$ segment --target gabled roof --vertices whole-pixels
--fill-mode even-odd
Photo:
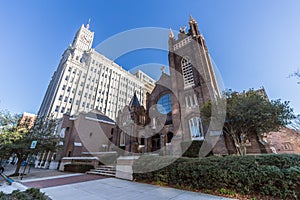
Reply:
[[[158,86],[162,86],[167,88],[171,88],[171,82],[170,75],[167,74],[163,72],[160,77],[158,81],[155,83],[155,87],[152,92],[153,94],[153,92],[157,87]]]
[[[111,119],[107,116],[100,112],[96,110],[93,110],[91,111],[86,114],[86,118],[95,120],[101,122],[111,124],[115,124],[115,121]]]
[[[134,93],[134,95],[131,100],[129,104],[129,106],[130,108],[135,107],[140,107],[140,103],[136,95],[136,93]]]

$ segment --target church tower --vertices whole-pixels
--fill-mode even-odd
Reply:
[[[200,113],[200,107],[206,102],[210,100],[215,99],[220,96],[220,92],[217,83],[211,59],[204,39],[199,30],[196,20],[190,16],[189,23],[189,29],[187,32],[185,27],[181,27],[177,39],[171,29],[169,33],[169,56],[168,54],[172,89],[177,99],[172,99],[174,106],[174,101],[178,101],[180,104],[180,108],[172,108],[172,115],[177,117],[178,122],[173,123],[177,124],[181,123],[181,131],[179,131],[179,137],[183,140],[204,140],[205,135],[203,129]]]

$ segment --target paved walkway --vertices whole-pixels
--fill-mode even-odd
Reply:
[[[82,182],[94,180],[103,179],[107,177],[97,175],[81,174],[78,175],[70,176],[64,176],[52,178],[50,179],[36,180],[22,181],[22,184],[28,187],[41,188],[45,188],[49,187],[65,185],[69,184]]]
[[[61,172],[56,170],[52,170],[36,168],[32,168],[29,174],[27,170],[26,169],[26,174],[21,181],[20,177],[10,177],[15,181],[12,186],[8,185],[6,181],[0,176],[0,192],[9,193],[10,193],[14,190],[18,189],[20,190],[24,190],[28,187],[24,186],[21,182],[27,182],[31,181],[42,180],[65,177],[81,175],[83,174],[77,174],[66,172]],[[4,174],[9,175],[14,173],[14,167],[5,167],[5,169]],[[19,171],[23,173],[23,169]]]
[[[7,193],[11,193],[12,191],[17,189],[24,190],[28,187],[35,187],[42,188],[41,191],[46,193],[52,200],[72,200],[76,199],[85,200],[121,200],[132,199],[155,200],[224,200],[228,198],[215,196],[199,193],[152,185],[128,181],[114,178],[110,178],[94,175],[68,173],[60,172],[55,170],[33,169],[30,173],[21,180],[16,177],[14,179],[18,182],[14,182],[12,186],[4,184],[0,185],[0,191]]]
[[[121,200],[132,199],[155,200],[219,200],[223,200],[227,199],[227,198],[192,192],[170,188],[162,187],[146,184],[134,182],[113,178],[106,178],[104,179],[96,180],[60,186],[46,188],[42,189],[42,192],[45,192],[48,196],[54,200],[72,200],[76,199],[85,200]]]

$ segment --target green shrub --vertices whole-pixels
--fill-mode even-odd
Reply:
[[[219,194],[222,194],[234,196],[237,194],[233,191],[228,189],[222,188],[220,189],[219,190]]]
[[[0,197],[6,196],[4,195],[6,194],[2,191],[0,191]]]
[[[190,157],[192,158],[199,157],[199,153],[201,146],[203,142],[204,141],[183,141],[185,142],[181,142],[181,146],[182,152],[184,152],[182,156],[185,157]]]
[[[31,200],[32,198],[28,195],[26,193],[22,192],[19,190],[14,190],[11,195],[12,199],[23,200]]]
[[[6,199],[6,194],[4,192],[0,191],[0,200],[6,200],[7,198]]]
[[[19,190],[15,190],[10,194],[6,194],[2,192],[0,192],[0,200],[49,200],[49,199],[44,193],[40,192],[40,189],[36,188],[30,188],[23,192],[22,192]]]
[[[203,158],[180,158],[176,160],[171,157],[149,156],[142,156],[133,165],[134,174],[133,175],[136,180],[163,182],[172,185],[177,185],[185,188],[215,190],[220,190],[223,188],[222,192],[229,192],[233,194],[237,192],[244,194],[255,194],[259,193],[263,195],[267,195],[284,199],[289,198],[295,199],[300,198],[300,155],[270,155],[249,156],[236,156],[218,157],[214,156]],[[155,171],[150,170],[154,166],[166,166]],[[146,173],[136,173],[143,170],[150,171]],[[168,165],[165,163],[172,163]]]
[[[85,173],[85,172],[90,170],[95,168],[93,167],[95,166],[88,164],[68,164],[64,165],[64,171],[72,172],[81,173]]]
[[[203,156],[208,156],[212,155],[212,152],[208,152],[200,151],[201,147],[205,145],[209,148],[207,149],[212,149],[206,145],[210,145],[205,141],[199,141],[195,140],[193,141],[187,141],[181,142],[181,147],[183,154],[182,156],[184,157],[197,158],[200,156],[205,157]],[[206,154],[202,156],[201,154]]]
[[[46,199],[45,193],[40,192],[40,189],[36,188],[30,188],[28,189],[24,192],[32,196],[30,197],[33,197],[33,199],[38,200],[46,200],[47,198]]]

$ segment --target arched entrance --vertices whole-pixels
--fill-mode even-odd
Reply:
[[[159,150],[161,147],[161,146],[160,142],[161,144],[160,140],[161,142],[160,138],[160,134],[157,134],[153,136],[152,139],[152,151],[151,149],[152,152],[155,151]]]
[[[168,132],[167,134],[166,143],[171,143],[171,141],[174,135],[172,132]]]

